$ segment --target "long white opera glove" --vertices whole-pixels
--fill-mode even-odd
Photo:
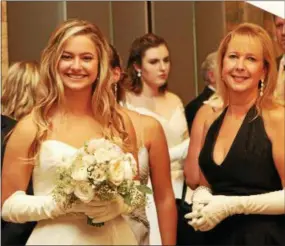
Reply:
[[[53,197],[48,195],[42,196],[38,196],[28,195],[23,191],[17,191],[7,198],[2,207],[2,218],[6,221],[17,223],[23,223],[31,221],[38,221],[46,219],[52,219],[61,215],[69,213],[83,213],[95,210],[94,203],[98,206],[105,206],[110,202],[93,202],[92,206],[81,202],[79,203],[74,203],[69,209],[65,209],[54,201]]]
[[[17,223],[24,223],[30,221],[37,221],[45,219],[54,218],[64,213],[64,211],[56,204],[51,196],[36,196],[28,195],[23,191],[17,191],[10,196],[10,197],[6,199],[2,207],[2,218],[6,221]]]
[[[86,212],[84,213],[90,218],[91,218],[93,223],[99,223],[106,222],[115,218],[123,214],[127,214],[131,212],[132,208],[125,203],[123,198],[119,195],[118,197],[107,204],[105,205],[98,206],[98,204],[96,203],[90,202],[90,205],[92,205],[97,208]]]
[[[169,148],[170,161],[173,162],[178,160],[182,160],[186,158],[188,151],[189,144],[190,142],[190,138],[186,139],[181,143],[173,147]]]
[[[285,213],[285,193],[284,188],[283,190],[266,193],[257,195],[243,196],[213,196],[209,204],[202,208],[199,214],[192,213],[188,218],[195,218],[197,219],[193,225],[197,229],[201,231],[206,231],[210,230],[223,220],[229,216],[236,214],[251,214],[274,215],[279,215]]]

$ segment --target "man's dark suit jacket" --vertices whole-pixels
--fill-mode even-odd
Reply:
[[[29,222],[24,224],[20,224],[12,223],[4,221],[1,218],[1,245],[25,245],[27,240],[36,224],[36,222]],[[3,158],[5,152],[6,144],[6,135],[13,129],[17,122],[14,120],[6,116],[2,115],[1,116],[1,168],[2,170]],[[30,182],[26,193],[32,195],[33,193],[32,183],[30,179]]]
[[[212,94],[213,96],[214,91],[212,90],[207,86],[206,86],[200,95],[187,104],[186,108],[185,106],[185,110],[186,120],[187,120],[189,133],[191,132],[191,129],[194,118],[197,112],[203,104],[204,101],[209,99]]]

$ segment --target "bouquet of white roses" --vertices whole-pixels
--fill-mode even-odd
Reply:
[[[65,165],[61,166],[58,171],[57,184],[53,192],[53,196],[56,201],[61,203],[66,208],[70,206],[75,202],[79,200],[85,203],[89,203],[93,200],[106,201],[110,201],[114,199],[119,195],[123,198],[125,203],[132,209],[138,208],[146,205],[146,193],[150,194],[153,192],[146,186],[142,185],[133,179],[137,174],[137,164],[132,154],[130,153],[124,153],[119,146],[106,139],[95,139],[86,143],[83,147],[79,149],[73,157],[65,162]],[[88,218],[88,223],[92,224],[91,220]]]

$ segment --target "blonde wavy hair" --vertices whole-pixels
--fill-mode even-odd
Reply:
[[[250,23],[244,23],[239,25],[234,29],[226,35],[219,45],[217,61],[218,63],[217,76],[216,80],[217,92],[205,103],[211,105],[218,105],[217,107],[225,108],[229,102],[229,96],[228,89],[225,83],[222,78],[223,62],[228,46],[229,42],[236,36],[247,36],[255,40],[259,40],[263,48],[264,66],[267,72],[264,81],[264,85],[263,96],[259,96],[256,101],[256,106],[258,114],[260,115],[263,108],[270,108],[276,106],[277,104],[284,105],[282,102],[277,100],[274,96],[274,92],[276,88],[277,82],[277,72],[276,63],[273,45],[272,41],[270,37],[266,31],[261,27],[257,25]]]
[[[19,121],[23,117],[31,112],[35,104],[36,96],[36,92],[40,77],[39,76],[39,64],[35,61],[21,61],[13,63],[9,68],[7,76],[4,80],[2,86],[2,96],[1,100],[2,106],[2,114]]]
[[[102,125],[104,137],[112,140],[125,150],[132,148],[128,143],[128,135],[125,129],[123,117],[119,111],[117,103],[111,88],[112,72],[110,68],[109,59],[110,55],[109,44],[97,26],[87,21],[75,19],[71,19],[66,21],[56,29],[50,38],[46,47],[43,51],[41,57],[41,65],[40,74],[42,82],[44,85],[42,93],[33,112],[33,117],[38,129],[36,135],[29,152],[30,156],[35,156],[38,152],[41,142],[46,139],[48,131],[51,130],[50,116],[51,110],[54,106],[60,106],[65,105],[64,87],[58,71],[58,65],[63,52],[64,44],[72,37],[81,35],[88,36],[93,42],[97,52],[99,62],[98,67],[98,75],[93,85],[92,104],[92,109],[94,116]]]

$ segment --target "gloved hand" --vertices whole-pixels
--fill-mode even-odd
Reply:
[[[188,151],[189,144],[190,142],[190,138],[186,139],[181,143],[173,147],[169,148],[170,161],[173,162],[178,160],[182,160],[186,158]]]
[[[88,217],[92,219],[92,223],[99,223],[106,222],[113,219],[122,214],[127,214],[131,212],[132,208],[125,203],[123,198],[121,196],[117,196],[114,200],[107,202],[109,203],[99,205],[99,203],[95,201],[95,202],[91,201],[91,202],[87,204],[91,207],[94,206],[92,210],[86,211],[85,213]]]
[[[213,196],[212,197],[211,191],[208,187],[204,186],[200,186],[193,192],[192,197],[192,212],[185,215],[185,218],[188,219],[193,219],[187,223],[192,226],[196,231],[199,228],[196,228],[196,222],[200,215],[200,211],[205,205],[209,203]]]
[[[109,201],[95,201],[90,204],[80,202],[76,202],[72,204],[70,208],[64,209],[62,205],[54,201],[53,197],[48,195],[42,196],[38,196],[28,195],[23,191],[17,191],[7,198],[2,207],[2,218],[6,221],[17,223],[25,223],[31,221],[38,221],[46,219],[52,219],[58,216],[70,213],[83,213],[96,210],[99,206],[103,207],[110,203]]]
[[[213,196],[210,202],[206,206],[201,209],[199,213],[190,213],[189,218],[197,219],[193,225],[196,228],[201,231],[207,231],[213,228],[223,220],[229,216],[236,214],[257,214],[272,215],[285,214],[285,193],[283,188],[283,190],[262,194],[257,195],[243,196]]]

